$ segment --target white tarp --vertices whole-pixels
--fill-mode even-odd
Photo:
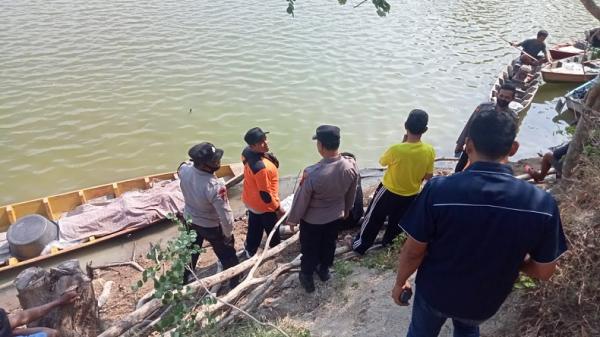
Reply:
[[[103,236],[126,228],[144,226],[165,218],[170,213],[177,214],[183,212],[184,202],[178,179],[173,181],[162,181],[155,183],[153,187],[145,190],[130,191],[114,199],[105,199],[101,198],[90,201],[61,216],[58,221],[59,227],[59,242],[75,241],[85,239],[91,236]]]

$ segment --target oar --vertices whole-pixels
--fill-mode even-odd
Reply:
[[[513,43],[501,37],[498,37],[509,44],[510,46],[518,50],[533,60],[537,62],[538,61],[540,61],[535,57],[534,57],[528,53],[521,49],[516,46],[513,45]]]

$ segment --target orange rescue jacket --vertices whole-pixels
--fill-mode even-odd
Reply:
[[[275,156],[269,153],[257,153],[246,147],[242,153],[242,160],[244,164],[244,177],[242,199],[245,205],[251,210],[258,212],[275,212],[280,206],[278,185],[279,181],[278,174],[278,168],[279,164]]]

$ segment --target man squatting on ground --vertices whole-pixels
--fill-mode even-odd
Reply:
[[[317,150],[323,159],[304,170],[302,179],[296,193],[289,213],[287,223],[292,227],[300,223],[301,269],[299,276],[300,283],[309,294],[315,290],[313,276],[315,269],[321,281],[326,281],[330,278],[329,269],[333,263],[335,252],[338,228],[342,223],[344,218],[350,217],[350,211],[354,204],[359,172],[353,158],[341,156],[338,151],[340,143],[340,128],[330,125],[321,125],[316,130]]]
[[[541,166],[539,171],[537,171],[530,166],[525,164],[525,171],[533,178],[535,182],[540,182],[544,180],[549,171],[551,167],[554,167],[556,171],[556,175],[557,179],[560,179],[562,175],[562,168],[565,157],[567,152],[570,145],[570,141],[565,144],[563,144],[555,148],[550,152],[545,153],[542,158],[541,162]]]
[[[185,162],[180,165],[178,172],[180,179],[180,185],[184,199],[184,217],[191,220],[190,229],[196,233],[195,243],[200,249],[205,238],[211,245],[224,270],[239,264],[234,247],[233,225],[234,221],[225,186],[214,174],[220,167],[220,162],[224,151],[207,142],[203,142],[190,148],[188,154],[193,163]],[[199,252],[192,254],[190,268],[194,269],[199,257]],[[189,282],[193,280],[190,271],[186,269],[184,273],[184,282]],[[239,281],[239,277],[235,277],[230,280],[230,288],[235,287]]]
[[[26,336],[29,337],[60,337],[58,331],[53,329],[44,327],[26,328],[20,328],[20,327],[37,320],[49,314],[54,308],[73,303],[76,299],[78,295],[76,290],[70,290],[61,295],[58,299],[43,305],[16,312],[12,314],[7,314],[4,310],[0,308],[0,337]]]
[[[393,300],[400,305],[408,305],[400,300],[402,292],[411,288],[408,278],[418,269],[411,321],[407,337],[437,336],[446,319],[453,319],[454,337],[479,336],[479,325],[494,315],[510,292],[520,271],[532,277],[547,281],[554,272],[557,260],[567,249],[557,205],[551,194],[513,176],[511,168],[503,163],[519,149],[516,140],[517,124],[514,114],[484,109],[472,119],[466,149],[472,164],[465,171],[446,177],[436,177],[428,182],[410,208],[401,224],[408,237],[400,252],[396,282],[392,292]]]
[[[387,216],[388,224],[383,240],[382,245],[390,245],[401,230],[398,225],[399,221],[420,190],[422,181],[432,178],[435,158],[435,151],[431,145],[421,142],[421,135],[427,131],[428,116],[426,111],[416,109],[411,111],[405,123],[406,134],[404,142],[392,146],[382,155],[379,161],[381,165],[388,167],[381,182],[377,188],[363,220],[361,229],[352,243],[353,250],[362,255],[372,246]]]
[[[485,102],[478,105],[471,115],[460,134],[456,142],[455,152],[455,156],[460,157],[455,168],[455,172],[460,172],[466,167],[469,162],[469,158],[467,153],[464,149],[467,137],[469,137],[470,126],[476,115],[485,110],[494,110],[497,112],[513,113],[509,108],[510,101],[511,103],[514,99],[516,90],[515,86],[509,83],[506,83],[501,86],[496,99],[496,103],[490,102]]]
[[[278,171],[279,163],[275,156],[269,152],[269,146],[267,140],[266,132],[255,126],[245,134],[244,139],[247,144],[242,153],[242,160],[244,164],[244,175],[242,199],[248,210],[248,229],[245,244],[245,249],[247,257],[255,255],[262,240],[263,232],[268,235],[284,212],[280,207],[279,192],[279,178]],[[277,229],[268,246],[273,247],[281,242],[279,232]]]

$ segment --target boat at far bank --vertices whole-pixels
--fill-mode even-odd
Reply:
[[[83,224],[82,227],[87,227],[95,225],[95,219],[86,219],[83,207],[90,206],[97,200],[101,200],[100,205],[108,204],[125,196],[127,192],[148,192],[157,184],[170,182],[175,183],[178,179],[177,172],[169,172],[125,180],[46,197],[7,205],[0,207],[0,232],[8,236],[7,230],[14,224],[20,224],[21,232],[16,235],[17,239],[23,239],[27,231],[27,223],[20,223],[19,221],[28,217],[36,217],[47,221],[41,226],[36,225],[36,229],[58,226],[56,222],[73,212],[77,216],[84,215],[83,220],[89,220],[90,224]],[[147,206],[152,208],[153,216],[138,213],[134,216],[145,218],[130,227],[126,225],[113,232],[100,236],[93,235],[82,240],[77,240],[64,247],[58,241],[56,247],[51,247],[47,255],[40,255],[23,259],[16,259],[13,249],[9,250],[9,246],[14,247],[7,242],[0,243],[0,272],[32,264],[59,255],[115,238],[157,224],[166,220],[166,216],[156,215],[156,204]],[[223,165],[215,172],[216,176],[225,180],[225,186],[230,187],[243,180],[243,163],[238,163]],[[38,244],[30,240],[23,240],[23,249],[28,245]],[[52,229],[55,240],[58,240],[56,229]]]
[[[558,100],[555,110],[559,113],[561,113],[565,105],[569,109],[573,111],[576,120],[578,120],[580,115],[584,112],[585,108],[584,104],[584,100],[587,93],[590,89],[600,81],[600,77],[595,77],[595,78],[585,83],[570,91],[563,97]]]
[[[577,47],[575,45],[568,43],[556,45],[549,49],[549,52],[553,60],[556,61],[584,54],[585,50]]]

